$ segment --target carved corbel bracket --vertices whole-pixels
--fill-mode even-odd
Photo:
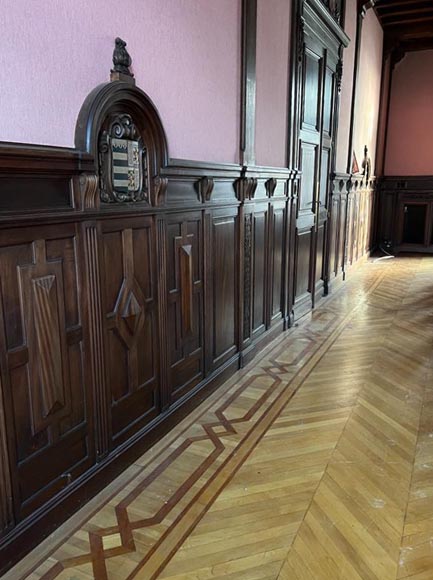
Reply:
[[[100,200],[98,182],[98,176],[95,174],[84,174],[84,173],[79,176],[79,206],[81,210],[99,209],[100,205]]]
[[[278,182],[276,178],[271,178],[267,180],[265,184],[266,190],[268,197],[272,197],[273,196]]]
[[[237,198],[239,201],[243,202],[247,200],[251,201],[254,197],[257,186],[257,178],[249,177],[241,177],[235,181],[234,186]]]
[[[199,199],[202,203],[209,202],[211,198],[214,186],[214,180],[206,176],[203,177],[195,183],[195,188],[198,194]]]
[[[154,180],[152,191],[150,197],[150,202],[152,206],[157,207],[163,205],[165,202],[167,187],[168,183],[168,179],[164,177],[157,176]]]

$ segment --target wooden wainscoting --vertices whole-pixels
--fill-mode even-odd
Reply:
[[[3,571],[163,434],[194,405],[257,352],[258,347],[289,326],[292,312],[288,265],[291,250],[288,233],[296,171],[173,161],[157,170],[148,200],[132,203],[102,203],[91,152],[12,146],[0,148],[1,211],[0,216],[0,338],[1,342],[0,453],[2,468],[0,480],[1,567]]]
[[[297,237],[299,170],[169,160],[163,128],[154,106],[136,86],[116,80],[99,87],[84,104],[77,126],[77,150],[0,145],[0,464],[0,574],[153,444],[164,433],[302,313],[295,305],[296,283],[303,268],[309,268],[310,258],[304,258]],[[372,186],[349,176],[326,194],[330,209],[320,244],[320,273],[324,290],[368,250]],[[125,119],[140,128],[140,137],[146,145],[145,170],[137,199],[124,199],[106,186],[110,177],[100,143],[109,128]],[[321,187],[326,190],[326,174]]]

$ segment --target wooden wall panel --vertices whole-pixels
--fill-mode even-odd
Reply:
[[[202,212],[192,212],[170,216],[167,221],[167,280],[168,302],[168,318],[171,322],[171,331],[168,336],[169,342],[169,362],[170,360],[169,386],[172,402],[179,398],[197,385],[204,375],[203,322],[203,272],[204,264]]]
[[[108,389],[110,396],[112,446],[118,445],[156,416],[159,411],[160,397],[158,376],[159,372],[157,311],[155,232],[153,221],[148,218],[125,220],[108,220],[103,223],[101,240],[103,251],[105,334],[107,355],[106,362]]]
[[[266,316],[266,309],[267,291],[266,287],[268,260],[267,261],[269,209],[267,203],[263,204],[256,204],[252,216],[253,223],[252,228],[252,335],[253,339],[265,331],[267,323]]]
[[[269,323],[271,324],[280,320],[284,317],[284,291],[285,257],[286,251],[285,247],[286,239],[285,233],[286,219],[286,202],[275,202],[272,207],[270,234],[270,255],[269,266],[270,270],[268,277],[270,284],[269,314],[270,318]]]
[[[65,228],[55,236],[55,230],[48,232],[41,228],[35,231],[22,231],[17,245],[5,245],[9,233],[2,231],[0,257],[2,265],[1,288],[3,314],[2,341],[5,356],[3,364],[7,422],[11,444],[12,473],[15,479],[15,508],[18,519],[26,516],[82,473],[93,461],[93,446],[88,436],[89,432],[88,418],[91,406],[85,391],[85,373],[83,355],[83,331],[79,300],[78,261],[77,246],[74,227]],[[28,238],[29,234],[37,234],[36,239]]]
[[[208,298],[207,311],[211,313],[208,332],[209,356],[210,367],[214,369],[225,362],[238,351],[238,278],[239,274],[238,265],[238,207],[213,211],[209,217],[207,237],[209,243],[207,260],[209,276],[207,280]]]

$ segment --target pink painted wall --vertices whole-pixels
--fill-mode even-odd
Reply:
[[[408,53],[402,61],[395,68],[392,82],[387,144],[385,170],[385,175],[433,175],[433,50],[424,51]]]
[[[362,29],[358,85],[356,100],[354,134],[354,148],[360,167],[364,154],[364,146],[367,145],[372,164],[372,173],[374,173],[380,98],[382,67],[383,41],[383,30],[373,10],[369,9],[365,18]]]
[[[126,40],[131,54],[137,83],[152,99],[159,110],[167,134],[170,156],[213,161],[238,162],[240,88],[240,36],[241,0],[124,0],[120,3],[116,0],[2,0],[0,15],[2,46],[0,53],[0,140],[66,146],[73,146],[75,122],[82,102],[95,85],[108,80],[115,37],[120,36]]]
[[[256,164],[267,166],[286,166],[287,114],[287,102],[290,49],[291,11],[291,2],[287,0],[257,0],[257,42],[256,77]]]
[[[351,40],[349,46],[344,50],[343,59],[343,73],[340,100],[340,111],[336,150],[336,168],[337,172],[346,172],[348,152],[350,128],[351,110],[353,83],[354,57],[355,59],[356,39],[357,5],[357,0],[346,0],[345,31]]]

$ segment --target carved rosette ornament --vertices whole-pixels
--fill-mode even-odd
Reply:
[[[101,200],[106,203],[119,202],[134,202],[148,200],[148,186],[147,153],[140,135],[130,115],[126,114],[112,115],[108,129],[101,133],[99,141],[99,176],[101,196]]]

